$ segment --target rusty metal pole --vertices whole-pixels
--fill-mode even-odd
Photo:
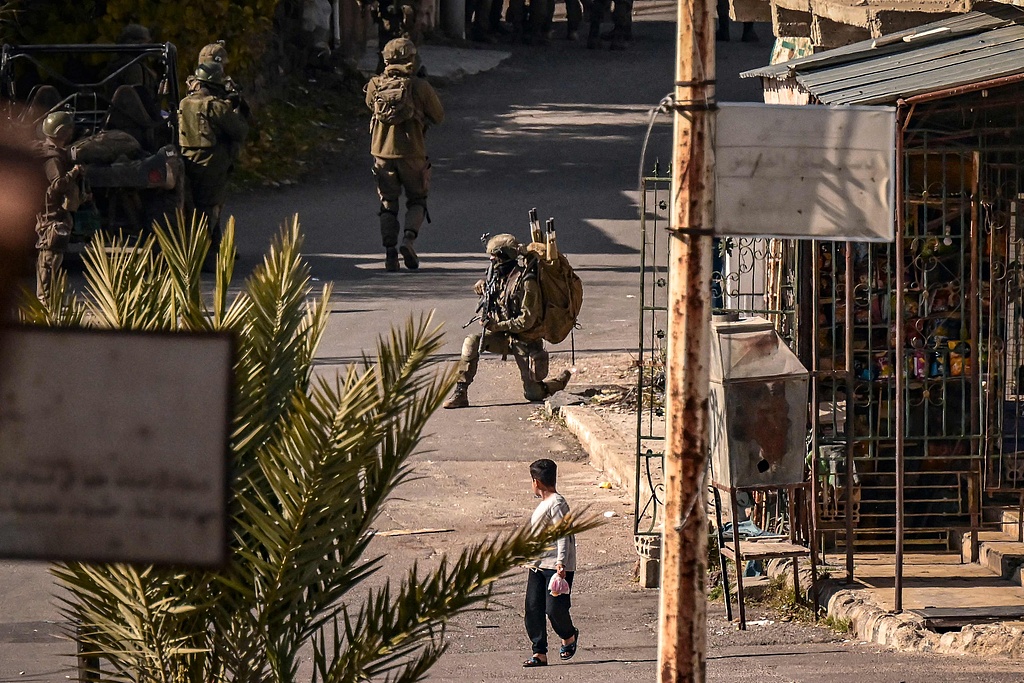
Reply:
[[[673,158],[667,363],[664,538],[662,552],[662,586],[659,625],[658,683],[702,683],[705,679],[706,620],[705,573],[707,537],[705,477],[709,446],[708,430],[712,230],[714,223],[714,170],[713,125],[715,64],[714,41],[714,0],[679,0]]]

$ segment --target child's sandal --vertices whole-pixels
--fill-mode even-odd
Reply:
[[[575,629],[574,639],[572,643],[567,645],[563,645],[560,647],[559,656],[562,661],[567,661],[573,658],[576,652],[579,638],[579,633],[578,629]]]

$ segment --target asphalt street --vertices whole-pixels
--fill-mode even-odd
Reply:
[[[511,46],[512,56],[496,69],[440,90],[449,118],[428,136],[434,170],[430,215],[418,245],[424,263],[418,272],[384,273],[369,156],[341,160],[301,187],[233,196],[226,210],[237,218],[242,267],[253,266],[281,222],[297,212],[306,231],[306,250],[318,282],[333,281],[332,317],[318,357],[322,373],[361,355],[389,325],[433,310],[449,332],[444,351],[456,355],[476,300],[470,289],[485,267],[479,235],[509,231],[526,238],[528,209],[556,218],[560,245],[577,267],[586,285],[586,301],[575,343],[578,354],[630,349],[636,344],[638,268],[637,182],[641,145],[651,108],[673,87],[674,17],[672,4],[638,3],[634,45],[626,52],[595,51],[558,39],[548,48]],[[640,590],[633,581],[632,499],[621,490],[606,490],[574,440],[522,399],[514,363],[486,360],[470,394],[472,408],[436,414],[414,463],[417,479],[403,486],[378,521],[381,530],[452,529],[444,533],[378,537],[369,551],[387,556],[378,581],[402,575],[415,560],[425,567],[473,542],[526,522],[533,505],[526,467],[538,456],[560,461],[560,488],[574,507],[612,513],[606,526],[579,538],[580,567],[572,607],[582,635],[575,661],[527,671],[519,665],[529,653],[522,622],[524,578],[520,571],[501,582],[490,610],[463,615],[448,628],[449,651],[427,680],[441,682],[564,680],[606,683],[655,680],[658,592]],[[773,622],[738,634],[724,619],[720,605],[710,607],[708,680],[724,683],[859,680],[881,683],[948,681],[1020,681],[1019,666],[1004,663],[892,654],[851,642],[825,628]],[[0,563],[0,681],[57,681],[72,676],[71,646],[56,638],[58,616],[50,580],[42,563]],[[769,61],[769,29],[761,26],[762,44],[719,44],[719,100],[759,100],[758,83],[736,79],[737,72]],[[647,157],[647,167],[670,158],[671,125],[664,117],[656,124]],[[553,357],[552,374],[569,363],[568,343]],[[751,619],[773,619],[754,610]]]

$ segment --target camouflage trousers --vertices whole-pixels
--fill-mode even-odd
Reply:
[[[376,157],[373,170],[380,201],[380,227],[383,246],[387,248],[397,247],[400,229],[399,214],[399,202],[403,189],[406,197],[406,212],[404,226],[405,237],[411,240],[415,240],[427,215],[426,201],[429,191],[431,171],[430,161],[426,158],[390,159]]]
[[[504,356],[511,354],[516,361],[522,380],[524,397],[530,401],[540,401],[564,388],[564,382],[544,381],[548,374],[549,354],[544,348],[542,340],[524,342],[506,333],[483,332],[483,350]],[[481,347],[481,333],[470,334],[465,340],[457,370],[457,381],[468,385],[472,383],[477,372]]]
[[[69,221],[56,221],[37,224],[36,229],[37,239],[36,244],[37,252],[36,275],[36,294],[41,299],[47,298],[55,275],[62,265],[64,254],[68,247],[72,227]]]

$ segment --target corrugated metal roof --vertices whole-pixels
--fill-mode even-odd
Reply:
[[[797,82],[824,104],[879,104],[910,96],[1024,72],[1024,9],[1006,5],[984,12],[976,11],[881,38],[858,43],[783,63],[745,72],[741,76],[783,79],[795,77]]]

